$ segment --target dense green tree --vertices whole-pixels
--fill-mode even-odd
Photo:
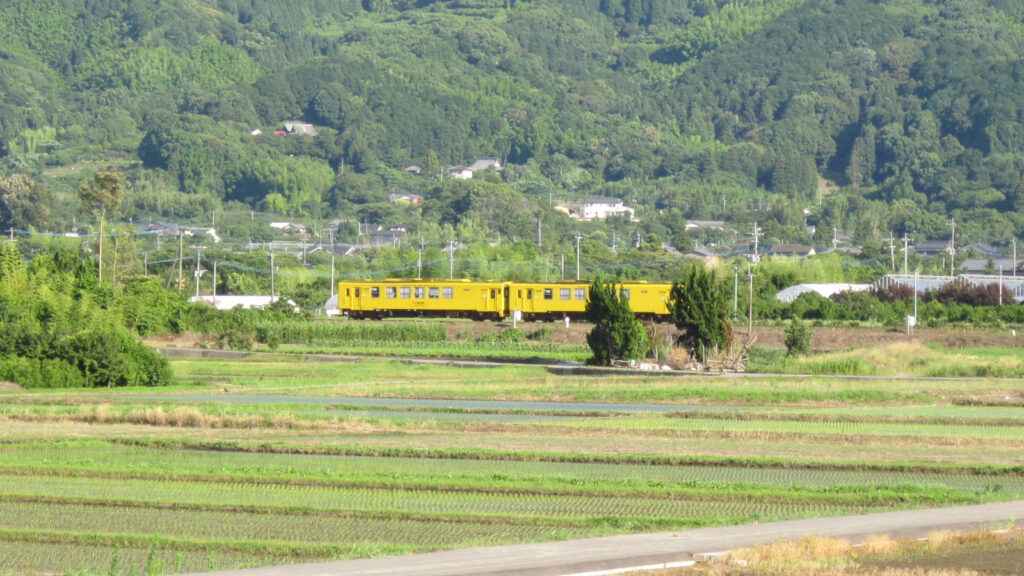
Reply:
[[[592,364],[607,365],[616,360],[626,359],[631,360],[639,359],[646,353],[648,345],[646,332],[630,308],[628,298],[620,289],[598,277],[591,283],[586,308],[586,319],[595,326],[587,336],[587,341],[593,353]]]
[[[0,226],[13,227],[23,229],[31,227],[44,228],[49,222],[50,210],[53,200],[51,191],[44,185],[24,174],[13,174],[4,178],[0,178]]]
[[[732,334],[725,289],[715,278],[713,271],[707,270],[701,265],[693,265],[685,272],[681,281],[674,283],[670,295],[670,310],[675,324],[682,332],[678,343],[693,351],[703,361],[707,361],[713,350],[724,351],[732,345]]]

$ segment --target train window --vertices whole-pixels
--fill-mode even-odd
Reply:
[[[439,298],[439,289],[436,287],[432,287],[428,288],[428,297],[432,299],[435,299]]]
[[[518,290],[517,293],[517,297],[521,299],[522,297],[522,290]]]
[[[380,288],[378,287],[371,287],[370,290],[370,294],[371,298],[379,298],[380,296]]]
[[[533,291],[532,289],[528,289],[527,292],[527,297],[526,297],[528,300],[533,299]]]
[[[559,299],[564,301],[565,300],[571,300],[571,289],[566,288],[562,288],[561,290],[560,288],[560,295]]]
[[[397,292],[395,287],[386,287],[386,297],[389,298],[396,298],[396,294]]]
[[[425,289],[422,287],[416,287],[415,290],[415,298],[419,299],[423,299],[425,294]]]
[[[543,291],[543,298],[546,300],[552,300],[553,298],[553,290],[549,288],[545,288]]]
[[[361,288],[356,288],[355,291],[355,297],[358,298],[360,297]]]
[[[400,298],[407,299],[411,298],[411,288],[409,287],[400,287]]]
[[[490,297],[491,299],[495,299],[496,297],[496,290],[492,289],[490,291]]]
[[[622,289],[621,291],[623,296],[628,300],[630,297],[630,290],[628,289]]]
[[[443,287],[442,290],[442,298],[447,299],[453,299],[453,288],[451,287]]]
[[[348,288],[346,288],[346,297],[350,297],[351,296],[350,289]]]
[[[586,290],[585,288],[576,288],[575,291],[575,299],[578,301],[583,301],[587,299]]]

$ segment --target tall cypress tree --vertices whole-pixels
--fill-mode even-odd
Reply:
[[[673,320],[677,327],[685,332],[678,338],[678,343],[693,350],[704,362],[711,350],[728,348],[732,342],[732,328],[728,318],[728,307],[725,291],[715,278],[714,273],[701,266],[692,266],[685,275],[682,282],[674,283],[670,295],[670,307]]]
[[[586,308],[586,319],[595,325],[587,337],[587,341],[594,354],[590,362],[606,366],[616,359],[635,359],[643,356],[648,348],[647,335],[641,323],[636,318],[629,305],[628,297],[622,292],[599,277],[592,281]]]

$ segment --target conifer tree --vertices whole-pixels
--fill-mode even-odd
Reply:
[[[595,325],[587,337],[587,341],[594,355],[590,362],[601,365],[607,365],[616,359],[635,359],[643,356],[647,349],[647,333],[630,308],[628,298],[623,292],[598,277],[592,282],[586,307],[586,319]]]
[[[692,266],[685,275],[682,282],[674,283],[670,295],[670,309],[674,322],[678,328],[685,332],[678,338],[678,343],[694,351],[702,361],[707,361],[707,355],[711,350],[728,348],[732,342],[732,328],[728,318],[728,309],[725,292],[715,278],[714,273],[701,266]]]

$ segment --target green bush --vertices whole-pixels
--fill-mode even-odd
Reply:
[[[812,330],[810,326],[798,318],[794,318],[786,328],[784,338],[788,356],[796,356],[807,355],[811,353]]]
[[[171,374],[168,362],[156,352],[131,338],[116,333],[100,332],[91,332],[76,335],[58,343],[55,349],[58,356],[66,360],[83,374],[87,387],[153,386],[170,384]]]
[[[547,326],[543,326],[543,327],[536,329],[526,336],[530,340],[545,340],[550,337],[553,331],[551,327]]]
[[[83,387],[87,384],[85,378],[77,368],[65,361],[56,359],[38,359],[22,357],[7,357],[0,359],[0,379],[16,383],[26,388],[68,388]]]

